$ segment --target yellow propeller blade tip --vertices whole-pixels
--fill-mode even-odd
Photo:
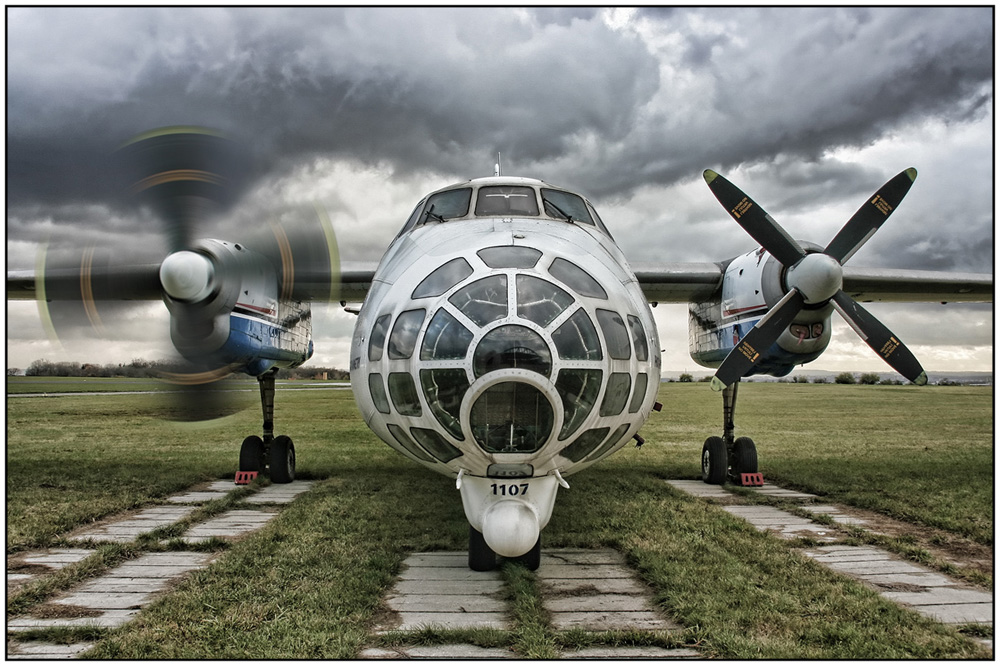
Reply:
[[[712,170],[706,169],[703,174],[705,179],[706,183],[710,184],[717,178],[719,174]]]
[[[717,377],[713,377],[710,386],[712,390],[717,391],[721,391],[726,388],[726,384],[721,380]]]
[[[911,167],[906,170],[906,173],[912,182],[914,182],[917,176],[917,171],[916,169]]]

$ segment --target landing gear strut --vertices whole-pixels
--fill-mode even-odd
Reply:
[[[272,483],[291,483],[295,477],[295,454],[293,442],[289,437],[282,435],[275,437],[273,433],[273,418],[276,369],[258,377],[263,417],[263,437],[249,436],[243,441],[240,452],[239,471],[269,472]]]
[[[739,382],[737,381],[723,389],[723,437],[709,437],[704,443],[702,453],[702,480],[707,484],[723,485],[728,479],[740,484],[742,474],[758,472],[758,467],[756,447],[753,441],[747,437],[735,438],[735,411]]]

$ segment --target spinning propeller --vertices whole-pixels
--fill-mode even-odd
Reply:
[[[912,382],[921,385],[927,382],[927,375],[909,349],[888,329],[842,290],[842,265],[868,241],[903,199],[916,177],[917,171],[911,167],[891,179],[860,208],[822,252],[808,253],[755,202],[725,178],[710,170],[704,172],[705,180],[716,197],[742,227],[785,268],[786,294],[743,338],[724,360],[712,381],[712,389],[721,390],[740,380],[757,362],[805,307],[818,307],[830,303],[868,345],[894,369]]]
[[[170,253],[158,263],[136,264],[134,257],[96,253],[93,248],[61,255],[53,252],[40,260],[36,288],[51,332],[83,323],[104,336],[110,327],[98,310],[111,312],[115,300],[162,299],[170,312],[171,340],[179,356],[174,372],[162,373],[179,399],[170,412],[182,421],[214,418],[234,411],[230,393],[217,382],[236,372],[259,376],[274,367],[296,366],[309,357],[303,341],[298,352],[289,352],[278,343],[237,346],[231,340],[231,314],[238,307],[274,318],[298,319],[278,322],[286,328],[310,317],[309,307],[296,301],[337,300],[331,286],[339,282],[339,255],[330,222],[319,208],[304,218],[274,220],[241,230],[243,238],[234,242],[199,237],[209,218],[224,212],[238,199],[248,179],[247,160],[234,143],[213,131],[196,127],[172,127],[145,133],[124,144],[116,156],[140,202],[150,207],[162,223]],[[296,300],[295,309],[282,306]]]

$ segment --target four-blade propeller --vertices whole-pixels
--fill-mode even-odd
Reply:
[[[904,198],[917,175],[916,169],[910,168],[891,179],[859,209],[821,253],[808,253],[761,207],[737,187],[714,171],[705,170],[704,177],[713,193],[739,225],[784,267],[787,293],[740,341],[722,363],[712,381],[712,389],[720,390],[733,384],[747,374],[787,328],[804,307],[831,303],[866,343],[894,369],[915,384],[926,384],[927,376],[913,354],[887,328],[842,290],[842,265],[867,242]]]

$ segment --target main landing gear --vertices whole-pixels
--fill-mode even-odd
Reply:
[[[753,440],[747,437],[734,438],[735,425],[734,420],[736,401],[739,382],[737,381],[723,389],[724,437],[712,436],[705,441],[702,452],[702,480],[707,484],[721,485],[729,481],[743,486],[743,474],[756,474],[758,470],[757,451]]]
[[[247,472],[269,473],[272,482],[281,484],[293,482],[295,475],[295,450],[291,438],[281,435],[274,437],[273,432],[273,418],[276,369],[258,377],[263,415],[263,438],[253,435],[248,437],[243,441],[240,452],[239,471]]]

